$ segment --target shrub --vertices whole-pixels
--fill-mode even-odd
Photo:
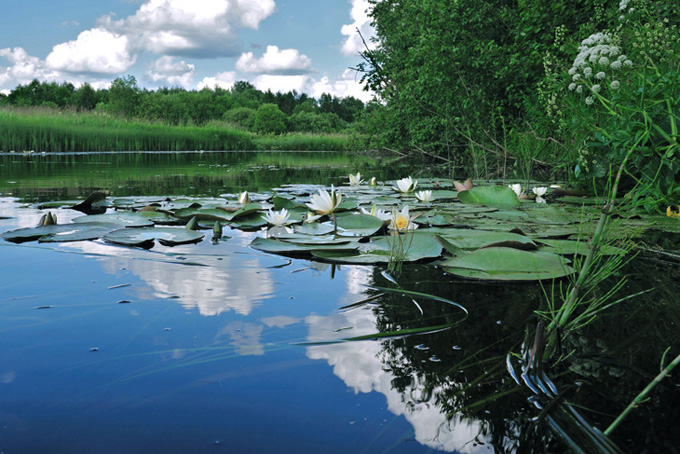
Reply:
[[[279,108],[276,104],[265,103],[259,107],[255,115],[253,128],[255,132],[266,134],[281,134],[286,132],[286,116]]]

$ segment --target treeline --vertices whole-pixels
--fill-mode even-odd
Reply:
[[[353,97],[338,98],[324,93],[318,100],[294,90],[284,93],[258,90],[249,82],[239,81],[229,90],[219,88],[187,91],[181,88],[160,88],[156,90],[141,89],[133,75],[114,79],[109,89],[95,89],[87,83],[77,88],[71,83],[42,82],[35,80],[25,85],[19,85],[7,95],[0,95],[0,105],[19,107],[37,107],[74,110],[80,112],[103,112],[133,120],[180,126],[202,126],[214,121],[221,121],[239,129],[262,134],[305,133],[335,133],[351,130],[359,118],[369,110],[362,101]]]

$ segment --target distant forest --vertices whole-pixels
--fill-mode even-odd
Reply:
[[[259,90],[247,81],[237,81],[230,90],[219,88],[188,91],[182,88],[161,88],[154,90],[140,88],[134,76],[129,75],[114,80],[108,89],[95,89],[87,83],[77,88],[71,83],[42,82],[35,80],[25,85],[19,85],[7,95],[0,94],[0,107],[7,106],[32,108],[36,107],[71,110],[79,112],[97,112],[108,113],[133,120],[174,125],[190,125],[201,126],[212,121],[222,121],[237,128],[257,133],[276,134],[297,132],[304,133],[329,133],[342,132],[352,128],[358,119],[372,109],[372,104],[367,105],[353,97],[338,98],[329,94],[323,94],[318,100],[294,90],[285,93]]]

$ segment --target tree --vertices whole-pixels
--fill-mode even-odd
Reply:
[[[74,103],[78,111],[79,110],[93,110],[98,102],[98,98],[97,93],[89,83],[84,83],[74,94]]]
[[[286,115],[280,110],[276,104],[265,103],[260,106],[257,111],[254,120],[254,130],[259,133],[270,134],[281,134],[286,131]]]
[[[108,108],[111,112],[128,117],[133,117],[140,99],[140,91],[137,85],[136,78],[132,74],[124,77],[115,79],[112,83],[108,93],[109,100],[108,104]]]

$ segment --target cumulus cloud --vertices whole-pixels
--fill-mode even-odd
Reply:
[[[340,51],[345,55],[356,55],[360,52],[366,49],[357,30],[359,30],[370,49],[374,47],[370,40],[375,34],[375,30],[371,25],[371,21],[368,15],[368,11],[370,7],[368,0],[351,0],[352,6],[350,14],[353,22],[342,26],[341,30],[341,34],[347,37],[343,43]]]
[[[294,90],[298,92],[309,92],[310,87],[313,86],[313,79],[307,75],[273,75],[266,74],[255,77],[251,82],[256,88],[262,91],[270,90],[275,93],[279,91],[283,93]]]
[[[260,59],[256,58],[252,52],[243,53],[236,62],[236,69],[242,72],[260,74],[297,75],[309,73],[311,70],[311,60],[306,55],[302,54],[296,49],[280,49],[276,46],[270,45]]]
[[[234,86],[236,79],[236,73],[232,71],[230,72],[225,72],[219,73],[213,77],[205,77],[202,81],[198,83],[198,89],[201,90],[205,88],[214,90],[215,88],[230,89]]]
[[[177,86],[188,89],[192,86],[195,73],[195,66],[184,61],[175,61],[173,57],[167,56],[163,56],[154,62],[152,66],[148,68],[146,75],[152,82],[174,87]]]
[[[60,73],[49,68],[45,64],[41,59],[30,55],[21,47],[7,48],[0,49],[0,58],[3,58],[9,62],[10,66],[0,66],[0,85],[4,90],[14,88],[15,85],[26,84],[35,79],[51,81],[55,81],[60,79]]]
[[[101,28],[95,28],[80,33],[76,40],[71,41],[54,46],[52,51],[47,57],[45,61],[48,67],[56,70],[70,72],[84,72],[114,74],[122,73],[130,68],[136,61],[137,56],[130,52],[129,41],[127,36],[117,34]]]
[[[320,81],[314,83],[310,91],[313,97],[318,98],[324,93],[328,93],[334,96],[341,97],[351,96],[366,102],[370,101],[375,94],[371,91],[364,91],[364,86],[360,83],[359,78],[356,72],[347,68],[339,79],[331,79],[327,77],[323,77]]]
[[[112,15],[100,18],[100,26],[135,38],[135,43],[139,48],[159,54],[197,56],[201,57],[234,56],[238,54],[237,36],[234,30],[237,26],[257,29],[261,21],[275,12],[275,0],[147,0],[135,14],[125,19],[115,20]]]

